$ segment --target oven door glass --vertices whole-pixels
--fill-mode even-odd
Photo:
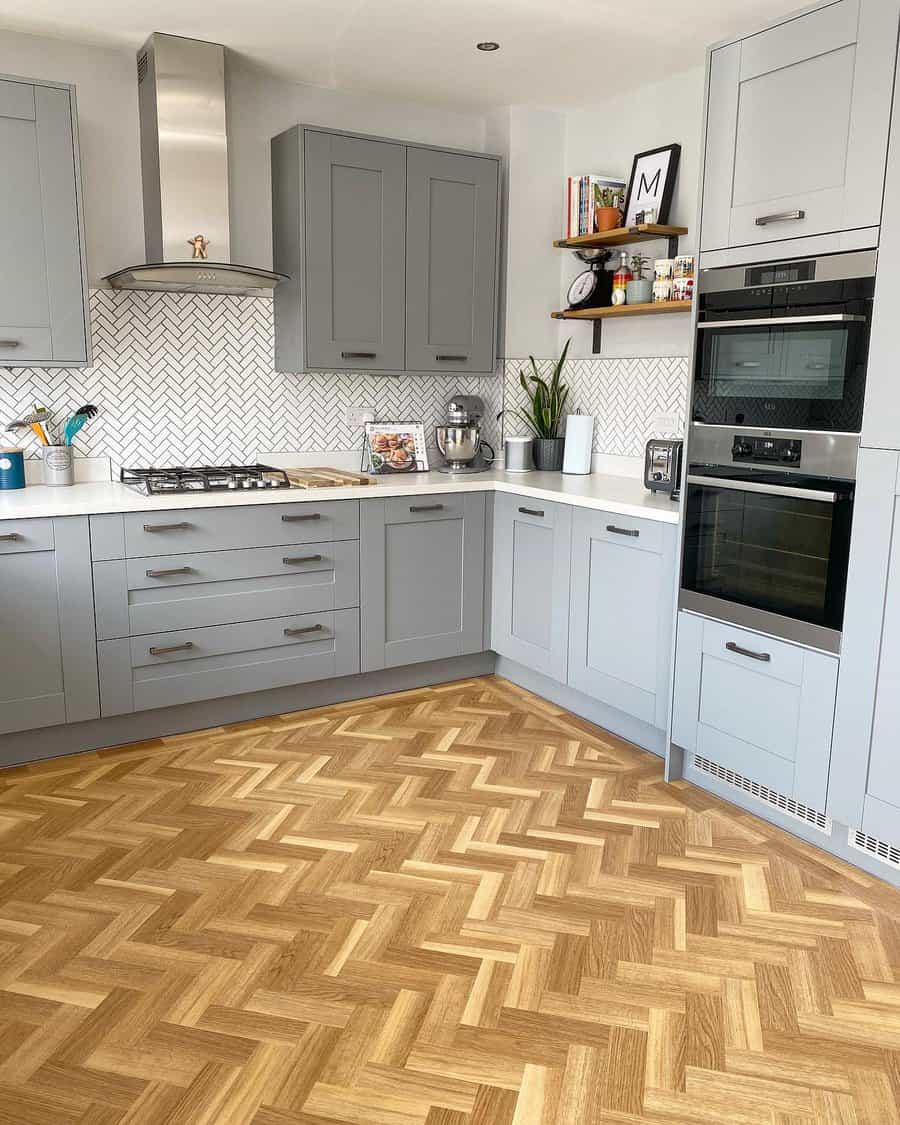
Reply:
[[[842,623],[852,508],[852,484],[817,481],[811,487],[811,498],[780,494],[779,487],[797,492],[796,483],[771,485],[773,491],[755,491],[763,486],[755,475],[751,491],[742,490],[740,480],[697,484],[696,469],[688,479],[682,587],[687,590],[837,630]],[[789,475],[771,473],[759,477],[784,479]]]
[[[861,427],[868,329],[865,320],[815,322],[814,317],[807,323],[780,324],[777,318],[746,326],[719,326],[713,321],[699,328],[693,408],[694,421],[713,424],[776,428],[859,432]]]

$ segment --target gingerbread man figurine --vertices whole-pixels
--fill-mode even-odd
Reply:
[[[192,247],[193,252],[192,257],[195,259],[208,259],[208,252],[209,240],[205,238],[201,233],[188,240],[188,245]]]

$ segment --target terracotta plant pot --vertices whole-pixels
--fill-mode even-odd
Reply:
[[[559,437],[555,438],[533,438],[533,456],[535,467],[538,471],[560,471],[563,463],[564,449],[564,438]]]
[[[618,228],[621,224],[621,212],[619,208],[613,207],[605,207],[597,206],[595,209],[595,225],[598,232],[605,232]]]

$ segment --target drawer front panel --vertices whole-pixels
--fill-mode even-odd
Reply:
[[[0,520],[0,555],[23,552],[52,550],[54,546],[52,519],[36,518],[38,519]]]
[[[611,513],[598,513],[592,523],[592,538],[658,554],[662,552],[665,533],[669,525],[665,525],[656,521],[643,520]]]
[[[795,685],[801,684],[803,670],[804,650],[788,643],[755,634],[740,628],[706,620],[703,629],[703,653],[742,668]]]
[[[385,503],[385,518],[387,524],[425,522],[433,520],[462,519],[464,515],[465,501],[465,494],[442,494],[416,497],[399,497],[387,499]]]
[[[98,645],[100,663],[102,714],[107,715],[158,708],[352,674],[359,672],[359,615],[356,609],[284,617],[263,621],[159,633],[140,638],[105,641]]]
[[[234,509],[193,509],[144,513],[130,513],[125,516],[125,554],[130,558],[170,554],[357,539],[359,534],[359,502],[354,500],[317,503],[311,501],[286,504],[272,504]]]
[[[699,715],[701,725],[710,727],[792,762],[796,752],[801,687],[758,673],[752,669],[706,654],[703,660]]]

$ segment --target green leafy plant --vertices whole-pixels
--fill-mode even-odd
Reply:
[[[595,206],[617,208],[621,207],[621,192],[617,189],[609,187],[603,187],[599,184],[594,184],[593,189]]]
[[[546,439],[557,438],[569,390],[561,381],[561,377],[571,340],[568,339],[548,381],[540,375],[534,356],[529,356],[531,371],[526,375],[525,369],[520,369],[520,383],[528,398],[528,407],[519,411],[521,417],[526,422],[537,438]]]
[[[649,258],[642,254],[636,253],[631,256],[631,266],[634,280],[644,280],[644,270],[649,267]]]

